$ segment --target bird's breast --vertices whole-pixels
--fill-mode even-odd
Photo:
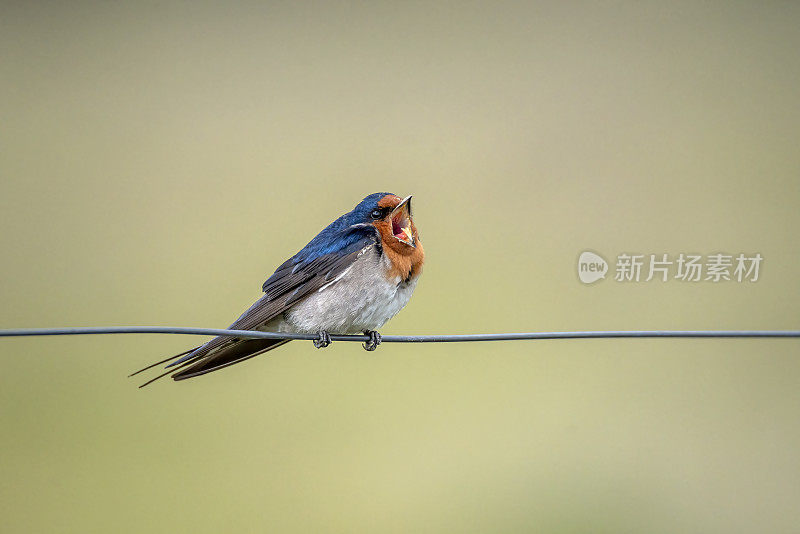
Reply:
[[[367,330],[378,329],[403,308],[408,302],[417,284],[419,273],[409,276],[406,280],[402,278],[387,255],[380,253],[378,247],[371,245],[365,249],[349,268],[328,284],[300,301],[284,314],[280,329],[301,332],[315,332],[322,330],[338,333],[357,333]]]

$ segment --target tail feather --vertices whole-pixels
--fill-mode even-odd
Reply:
[[[175,369],[170,369],[140,385],[139,388],[142,388],[174,372],[179,369],[183,368],[192,364],[195,360],[189,360],[182,365]]]
[[[172,362],[165,366],[166,371],[138,387],[142,388],[161,378],[171,374],[174,380],[182,380],[211,372],[243,361],[265,352],[281,346],[290,341],[285,339],[235,339],[219,348],[208,350],[209,343],[170,357],[150,365],[133,373],[128,376],[134,376],[144,371],[168,362]]]
[[[285,339],[251,339],[243,340],[212,353],[207,356],[186,363],[190,366],[173,374],[172,378],[177,381],[202,375],[246,360],[258,355],[286,344],[291,340]]]
[[[127,376],[132,377],[152,368],[191,353],[201,347],[196,347],[183,352],[169,357],[161,361],[154,363],[136,371]]]

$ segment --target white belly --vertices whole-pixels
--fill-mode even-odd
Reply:
[[[333,333],[351,334],[380,328],[407,304],[417,284],[418,276],[406,282],[398,278],[393,280],[387,279],[387,258],[380,256],[375,248],[371,247],[362,254],[340,278],[298,302],[277,321],[271,325],[281,331],[311,333],[323,330]]]

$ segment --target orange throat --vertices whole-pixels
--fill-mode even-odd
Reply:
[[[383,251],[390,263],[386,276],[391,280],[398,279],[402,281],[408,281],[420,275],[424,259],[424,251],[411,215],[410,202],[411,196],[404,200],[392,194],[387,194],[378,203],[378,207],[391,211],[391,215],[373,223],[380,235]]]
[[[396,225],[389,222],[383,222],[375,225],[380,233],[383,251],[391,264],[386,276],[390,279],[410,280],[420,275],[424,261],[424,249],[413,222],[410,225],[410,231],[404,232],[401,236],[397,236],[394,231]],[[408,244],[406,239],[410,239],[413,245]]]

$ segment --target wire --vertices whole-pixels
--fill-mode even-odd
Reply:
[[[381,342],[422,343],[531,340],[544,339],[654,338],[800,338],[800,330],[709,330],[705,331],[683,330],[652,330],[648,331],[594,331],[506,333],[449,335],[381,335]],[[318,340],[319,334],[308,334],[183,327],[145,326],[124,326],[120,327],[79,327],[16,329],[0,330],[0,337],[48,336],[63,335],[134,334],[178,334],[220,336],[243,338],[252,338],[302,340]],[[345,341],[366,342],[371,340],[368,335],[341,335],[330,334],[331,341]]]

